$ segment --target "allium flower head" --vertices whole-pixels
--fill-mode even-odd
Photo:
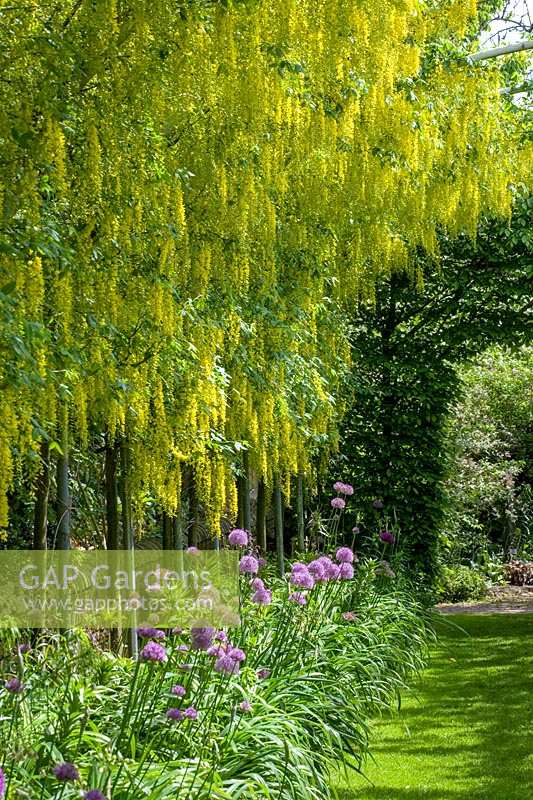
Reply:
[[[234,660],[240,662],[246,661],[246,655],[243,650],[237,647],[231,647],[228,651],[228,656]]]
[[[167,654],[164,646],[154,641],[149,641],[143,648],[140,655],[143,661],[160,662],[165,662],[167,659]]]
[[[83,794],[84,800],[106,800],[105,796],[100,790],[96,789],[92,789],[86,792]]]
[[[266,564],[268,563],[266,559],[262,557],[259,557],[258,561],[259,567],[260,569],[268,565]]]
[[[315,559],[308,564],[308,570],[309,572],[315,580],[315,582],[320,582],[324,580],[326,576],[325,573],[325,567],[320,559]]]
[[[272,592],[264,588],[256,590],[251,598],[252,602],[258,605],[262,606],[266,606],[271,604],[272,600]]]
[[[53,769],[53,773],[57,780],[64,781],[78,781],[80,777],[77,769],[75,765],[69,762],[63,762],[56,765]]]
[[[345,500],[339,497],[336,497],[331,500],[331,506],[335,509],[344,509],[346,505],[346,504]]]
[[[240,669],[240,663],[226,654],[224,654],[217,659],[214,665],[214,670],[219,673],[223,673],[229,675],[238,674]]]
[[[360,529],[357,525],[352,528],[352,532],[355,536],[356,535],[360,533]]]
[[[336,558],[338,562],[343,563],[352,563],[354,559],[354,554],[350,547],[340,547],[336,553]]]
[[[198,717],[198,711],[192,706],[185,709],[184,714],[185,718],[193,720],[196,720]]]
[[[289,601],[299,605],[303,606],[307,604],[307,599],[304,593],[300,592],[294,592],[289,595]]]
[[[177,651],[182,652],[188,652],[190,649],[189,645],[183,643],[179,645],[178,644]]]
[[[346,621],[354,621],[357,619],[357,615],[352,611],[342,612],[342,618]]]
[[[176,721],[182,721],[185,717],[184,713],[181,709],[177,708],[169,708],[166,712],[167,718]]]
[[[216,643],[209,647],[207,651],[207,656],[218,657],[222,655],[226,652],[226,647],[224,643]]]
[[[354,489],[352,485],[339,481],[338,481],[333,484],[333,488],[337,493],[347,495],[345,496],[350,496],[354,494]]]
[[[239,710],[245,713],[248,713],[252,711],[252,707],[251,703],[247,700],[243,700],[239,705]]]
[[[395,543],[395,537],[393,533],[387,530],[384,530],[380,532],[379,537],[383,542],[393,544]]]
[[[227,641],[227,635],[225,631],[221,630],[220,630],[218,631],[217,631],[214,637],[215,641],[223,642]]]
[[[191,555],[197,554],[200,552],[198,547],[194,546],[190,546],[186,548],[186,553],[193,554]]]
[[[340,575],[340,566],[331,562],[326,568],[326,578],[329,580],[337,580]]]
[[[249,539],[247,531],[242,529],[237,529],[232,530],[229,535],[228,540],[229,544],[233,546],[246,547]]]
[[[176,696],[179,697],[184,697],[186,693],[186,688],[181,685],[177,684],[179,685],[174,685],[171,689],[171,693]]]
[[[14,677],[5,681],[5,686],[6,690],[13,694],[17,694],[22,692],[25,688],[24,686],[18,677]]]
[[[258,560],[254,556],[250,555],[246,555],[241,558],[239,565],[239,569],[241,573],[245,573],[256,574],[259,568]]]
[[[139,627],[137,630],[139,637],[149,639],[156,639],[160,640],[165,638],[165,631],[152,627]]]
[[[347,562],[340,563],[339,572],[339,578],[342,580],[351,580],[354,576],[354,569],[352,564]]]
[[[300,570],[291,573],[290,580],[291,585],[297,587],[297,588],[312,589],[315,583],[315,581],[313,577],[307,568],[304,570]]]
[[[3,769],[0,766],[0,798],[4,797],[6,785],[5,776]]]
[[[251,586],[253,590],[258,591],[256,590],[261,590],[265,589],[264,582],[261,578],[257,577],[255,577],[251,582]]]
[[[214,627],[193,627],[191,630],[192,649],[206,651],[212,644],[215,633]]]
[[[305,564],[301,562],[294,562],[291,567],[292,572],[308,572],[308,565]]]

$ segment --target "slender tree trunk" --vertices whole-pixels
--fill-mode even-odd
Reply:
[[[50,450],[48,441],[43,441],[41,445],[41,459],[42,463],[36,484],[36,495],[34,511],[34,524],[33,549],[38,550],[47,550],[47,542],[48,505],[50,486]]]
[[[106,432],[105,443],[105,463],[104,468],[105,488],[106,534],[106,549],[115,551],[119,549],[119,520],[118,509],[117,478],[118,456],[116,442],[112,440]],[[110,630],[110,647],[113,652],[118,652],[119,646],[119,631],[117,627]]]
[[[251,531],[251,512],[250,489],[250,477],[249,454],[247,450],[243,454],[243,470],[244,474],[243,479],[243,494],[242,498],[243,506],[243,513],[242,518],[243,524],[243,528],[249,532]]]
[[[304,494],[303,477],[300,473],[297,478],[297,525],[298,549],[300,553],[305,553],[305,530],[304,507]]]
[[[244,507],[245,503],[244,498],[244,476],[237,476],[237,498],[238,502],[237,511],[236,527],[242,529],[244,528]]]
[[[274,510],[275,524],[276,546],[278,569],[279,574],[282,578],[285,573],[284,556],[284,547],[283,502],[281,489],[278,478],[276,478],[274,489]]]
[[[134,535],[131,510],[131,496],[129,482],[129,460],[128,441],[124,436],[120,443],[120,481],[119,485],[121,501],[122,533],[123,535],[123,548],[131,553],[131,563],[133,568]],[[138,656],[138,643],[137,636],[136,627],[135,623],[133,627],[126,629],[127,648],[129,656],[136,659]]]
[[[70,531],[71,509],[71,500],[69,482],[69,431],[68,426],[69,422],[68,411],[65,406],[63,414],[60,445],[62,451],[58,458],[57,463],[56,484],[57,482],[57,506],[58,522],[56,536],[56,549],[62,550],[66,550],[70,549]]]
[[[261,480],[258,485],[257,503],[256,510],[256,536],[257,542],[262,551],[266,554],[267,548],[267,538],[266,515],[267,510],[266,495],[266,487],[263,480]]]
[[[119,550],[119,524],[117,490],[117,471],[118,463],[116,443],[110,440],[106,433],[105,458],[105,486],[106,508],[106,546],[108,550]]]
[[[175,518],[173,518],[165,512],[163,512],[162,519],[162,550],[174,550],[174,525],[173,523]]]

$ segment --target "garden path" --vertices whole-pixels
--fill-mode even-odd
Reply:
[[[412,691],[405,694],[399,713],[375,722],[373,733],[373,760],[365,766],[366,779],[355,773],[339,776],[336,786],[340,800],[521,800],[533,798],[533,613],[473,613],[469,608],[469,613],[437,618],[438,642],[434,647],[430,664]]]

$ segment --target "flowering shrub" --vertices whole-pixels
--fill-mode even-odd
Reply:
[[[77,631],[43,635],[27,650],[16,633],[4,634],[4,688],[0,690],[0,746],[4,757],[5,790],[9,800],[30,789],[31,795],[44,799],[84,797],[88,800],[158,800],[178,796],[184,800],[223,800],[230,797],[253,798],[281,797],[290,800],[320,800],[329,796],[327,774],[339,761],[359,767],[367,750],[367,722],[370,715],[388,704],[411,672],[423,665],[428,628],[421,608],[398,588],[396,579],[384,576],[377,561],[359,562],[351,547],[339,547],[332,557],[322,555],[305,564],[296,562],[285,579],[273,578],[253,555],[244,555],[246,568],[241,572],[242,626],[225,631],[211,628],[142,629],[142,650],[137,663],[98,651],[85,633]],[[233,537],[236,547],[244,547],[244,538]]]

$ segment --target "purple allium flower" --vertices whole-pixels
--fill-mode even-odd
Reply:
[[[340,481],[334,482],[333,488],[337,493],[346,495],[350,496],[354,494],[354,489],[352,485]]]
[[[172,694],[178,697],[184,697],[186,693],[186,689],[182,685],[176,684],[178,685],[174,685],[171,689],[171,694]]]
[[[354,488],[352,485],[348,484],[344,484],[343,490],[343,494],[347,496],[352,496],[354,493]]]
[[[325,571],[325,566],[320,559],[315,559],[308,564],[308,570],[316,582],[320,582],[324,580],[326,576]]]
[[[192,649],[206,651],[212,644],[215,633],[214,627],[196,627],[191,629]]]
[[[339,481],[336,481],[333,485],[333,490],[339,493],[341,493],[344,485],[343,482]]]
[[[253,603],[262,606],[266,606],[271,604],[272,600],[272,593],[270,590],[264,589],[259,589],[253,594],[251,599]]]
[[[291,573],[290,580],[291,585],[300,588],[308,589],[312,589],[315,585],[315,581],[313,577],[307,568],[304,570],[300,570]]]
[[[219,673],[224,673],[229,675],[238,674],[240,669],[240,665],[239,662],[232,658],[228,654],[224,654],[217,659],[214,665],[214,670]]]
[[[252,589],[256,591],[265,589],[265,587],[264,583],[262,579],[258,577],[256,577],[251,581],[251,585]]]
[[[208,656],[217,657],[224,655],[226,651],[226,647],[223,643],[214,644],[210,646],[206,652]]]
[[[265,558],[261,557],[259,557],[258,561],[259,569],[260,569],[266,566],[268,562],[267,561]]]
[[[177,708],[169,708],[166,712],[166,717],[174,721],[182,721],[185,717],[184,713],[181,709]]]
[[[345,500],[339,497],[335,497],[330,501],[331,506],[335,509],[344,509],[346,505],[346,504]]]
[[[228,540],[229,544],[233,546],[246,547],[248,544],[248,534],[246,530],[236,528],[232,530],[228,536]]]
[[[289,595],[288,599],[292,602],[302,606],[307,604],[307,599],[305,595],[301,592],[294,592]]]
[[[241,573],[246,573],[255,574],[258,572],[259,566],[257,559],[251,555],[247,555],[242,557],[239,564],[239,568]]]
[[[105,796],[100,790],[96,789],[92,789],[84,793],[84,800],[106,800]]]
[[[383,542],[393,544],[395,543],[395,537],[393,533],[387,530],[384,530],[380,532],[379,537]]]
[[[375,510],[381,510],[384,508],[384,504],[383,503],[380,499],[377,499],[373,501],[372,505]]]
[[[353,612],[352,611],[342,612],[342,618],[346,621],[353,621],[357,619],[357,615]]]
[[[231,647],[227,653],[229,657],[238,662],[242,662],[246,659],[246,655],[243,650],[237,647]]]
[[[294,562],[291,567],[291,571],[294,572],[308,572],[308,565],[305,564],[301,562]]]
[[[149,639],[165,639],[165,631],[152,627],[139,627],[137,630],[139,637]]]
[[[154,641],[149,641],[143,648],[140,654],[142,661],[163,662],[167,660],[167,654],[164,646]]]
[[[252,711],[252,707],[251,703],[247,700],[243,700],[239,705],[239,710],[243,712],[248,713]]]
[[[185,709],[184,714],[185,718],[193,720],[196,720],[198,717],[198,711],[192,706]]]
[[[227,634],[225,631],[221,630],[217,632],[216,633],[214,637],[215,641],[223,642],[227,641]]]
[[[53,773],[57,780],[64,781],[78,781],[80,777],[77,769],[75,765],[69,762],[63,762],[56,765],[53,769]]]
[[[336,554],[336,558],[338,562],[343,563],[352,563],[354,559],[354,554],[350,547],[342,547],[337,550]]]
[[[178,644],[177,651],[180,652],[188,652],[190,649],[189,645],[183,643],[179,645]]]
[[[0,798],[4,797],[6,785],[5,776],[3,769],[0,766]]]
[[[197,546],[190,546],[186,548],[186,553],[192,554],[193,555],[197,554],[200,552]]]
[[[332,581],[338,579],[340,575],[340,566],[333,563],[326,568],[326,575],[327,579]]]
[[[267,679],[269,678],[271,674],[271,670],[263,668],[257,671],[257,677],[262,680]]]
[[[339,573],[339,578],[342,580],[351,580],[354,576],[354,569],[351,563],[344,562],[340,564]]]
[[[356,535],[360,533],[360,529],[357,525],[352,528],[352,532],[355,536]]]
[[[17,694],[22,692],[25,687],[22,683],[18,677],[14,677],[5,681],[5,686],[6,690],[13,694]]]

